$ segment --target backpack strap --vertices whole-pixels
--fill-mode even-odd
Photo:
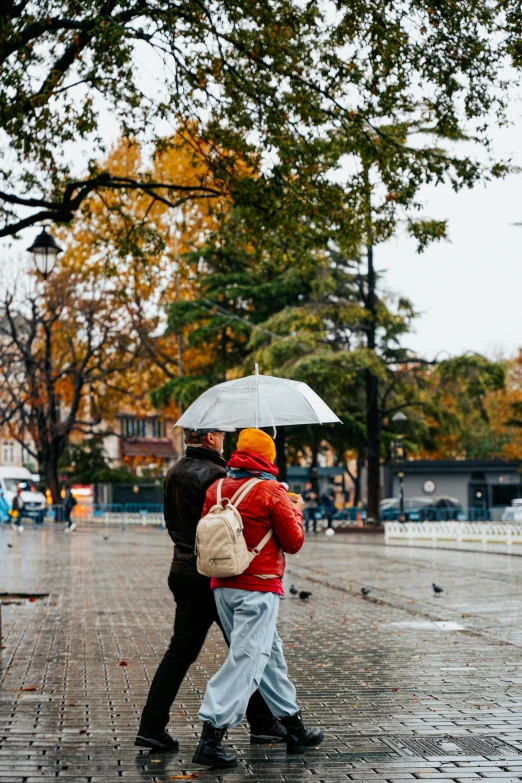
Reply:
[[[237,508],[241,502],[255,484],[259,483],[263,480],[254,477],[244,484],[240,489],[233,497],[231,501],[235,506]],[[271,538],[273,534],[272,528],[270,528],[258,545],[251,550],[251,552],[254,556],[258,555]]]
[[[218,481],[217,490],[217,505],[221,505],[222,497],[222,487],[224,479],[223,478]]]
[[[237,509],[239,505],[254,486],[263,480],[254,477],[243,484],[233,496],[230,501]]]
[[[265,535],[259,544],[251,550],[252,554],[258,555],[263,548],[268,542],[274,533],[271,527],[270,529]]]

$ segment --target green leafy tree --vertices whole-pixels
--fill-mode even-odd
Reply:
[[[136,482],[136,478],[127,469],[114,469],[107,462],[103,442],[103,438],[94,436],[77,443],[70,443],[61,455],[59,462],[60,472],[66,475],[71,482],[84,484]]]
[[[488,124],[502,118],[507,86],[499,74],[509,57],[518,68],[520,61],[519,9],[514,0],[484,4],[483,0],[421,4],[416,0],[376,2],[337,0],[333,14],[328,3],[282,0],[266,3],[248,0],[181,2],[126,0],[81,4],[60,0],[50,3],[5,1],[0,12],[0,101],[4,144],[8,150],[1,173],[0,207],[3,220],[0,236],[11,235],[46,218],[68,223],[92,191],[137,189],[172,207],[189,199],[214,199],[226,193],[238,204],[254,208],[259,225],[278,225],[288,242],[316,216],[315,230],[325,236],[351,208],[344,199],[353,189],[350,175],[337,184],[330,176],[345,156],[376,143],[406,173],[415,173],[428,157],[436,178],[444,174],[432,144],[415,144],[397,154],[395,133],[386,132],[385,125],[416,122],[420,133],[427,127],[447,138],[459,138],[465,129],[479,142],[488,143]],[[126,177],[104,167],[103,112],[108,110],[124,138],[145,140],[160,151],[172,141],[162,138],[168,124],[184,131],[196,150],[205,140],[205,154],[212,177],[187,186],[179,176],[157,180],[147,174]],[[463,156],[456,178],[468,177],[473,165]],[[155,83],[148,83],[141,62],[149,62]]]
[[[474,459],[503,458],[506,447],[513,439],[513,434],[510,430],[509,410],[511,393],[506,386],[509,364],[503,361],[491,361],[480,355],[470,353],[443,361],[426,371],[423,378],[422,405],[418,412],[417,419],[422,419],[424,426],[417,439],[416,450],[418,455],[442,458],[461,458]]]
[[[309,286],[306,272],[283,257],[269,258],[263,244],[245,246],[237,239],[224,246],[219,242],[210,242],[202,250],[185,255],[182,262],[186,298],[181,297],[167,307],[167,323],[166,336],[180,334],[182,342],[182,374],[169,379],[163,386],[152,393],[153,403],[164,406],[171,399],[185,407],[208,388],[227,379],[230,373],[238,373],[250,354],[249,341],[253,328],[305,294]],[[230,234],[234,234],[235,221],[233,217],[227,229]]]
[[[356,454],[359,464],[368,459],[367,400],[367,372],[380,381],[380,393],[377,404],[380,422],[397,408],[414,404],[416,397],[415,387],[411,385],[414,368],[409,363],[408,352],[401,347],[401,339],[407,333],[414,315],[411,304],[403,298],[394,303],[382,297],[376,298],[374,314],[367,309],[365,299],[361,294],[367,284],[367,276],[353,263],[348,263],[337,254],[325,259],[317,271],[309,296],[302,303],[287,307],[254,330],[250,342],[253,358],[271,373],[303,381],[312,386],[338,414],[344,423],[342,427],[308,427],[287,429],[286,436],[290,448],[294,453],[309,450],[314,466],[323,441],[333,448],[343,463],[345,455]],[[375,343],[372,349],[366,344],[370,319],[375,328]]]

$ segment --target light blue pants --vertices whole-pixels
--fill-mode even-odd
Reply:
[[[214,592],[217,609],[230,645],[228,657],[222,667],[209,681],[199,713],[200,721],[208,722],[215,728],[233,727],[240,723],[244,716],[250,696],[258,688],[273,715],[280,718],[295,715],[298,711],[295,688],[288,678],[287,667],[284,657],[282,643],[276,629],[276,624],[280,599],[277,594],[250,591],[228,588],[216,588]]]

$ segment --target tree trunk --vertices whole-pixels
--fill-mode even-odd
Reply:
[[[380,447],[381,443],[380,430],[380,420],[378,400],[378,380],[370,372],[366,370],[366,385],[367,407],[366,423],[367,427],[367,483],[368,505],[368,523],[373,524],[378,524],[380,520],[380,508],[379,504],[380,486]]]
[[[361,449],[357,452],[356,467],[356,478],[355,487],[354,506],[358,506],[362,500],[362,483],[361,479],[363,471],[364,461],[364,455]]]
[[[354,485],[354,493],[352,505],[357,508],[361,501],[361,481],[362,471],[364,463],[364,459],[362,450],[358,450],[356,460],[356,469],[354,474],[350,471],[347,463],[345,468]]]
[[[380,518],[379,496],[380,492],[380,464],[381,434],[379,400],[379,384],[378,379],[370,370],[366,370],[365,376],[366,392],[367,463],[368,524],[379,524]],[[367,283],[368,289],[366,306],[370,314],[367,335],[367,348],[374,352],[376,348],[376,284],[373,257],[373,246],[369,243],[367,252],[368,268]]]
[[[287,482],[287,468],[286,459],[285,436],[285,427],[283,426],[278,427],[275,441],[276,449],[276,459],[278,470],[278,480]]]
[[[62,501],[58,474],[58,457],[53,449],[44,459],[43,470],[46,480],[46,484],[51,494],[53,505],[61,504]]]

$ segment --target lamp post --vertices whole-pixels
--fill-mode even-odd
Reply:
[[[396,456],[396,461],[399,466],[399,471],[398,475],[399,481],[399,522],[405,523],[404,506],[404,474],[403,470],[404,458],[404,447],[403,440],[407,422],[407,416],[403,413],[399,411],[392,418],[392,422],[397,436],[395,456]]]
[[[63,252],[56,242],[53,236],[46,231],[45,226],[39,235],[35,239],[33,243],[27,250],[32,253],[36,269],[45,281],[53,271],[56,264],[58,254]]]

